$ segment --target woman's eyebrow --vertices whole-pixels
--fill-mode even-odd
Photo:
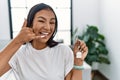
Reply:
[[[40,18],[46,20],[44,17],[40,16],[36,18]]]
[[[45,20],[47,19],[41,16],[40,16],[36,18],[40,18]],[[55,18],[51,18],[50,20],[55,20]]]
[[[55,18],[51,18],[50,21],[56,21],[56,19]]]

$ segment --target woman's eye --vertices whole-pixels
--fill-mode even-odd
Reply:
[[[44,21],[42,20],[38,20],[38,22],[44,23]]]
[[[50,24],[55,24],[55,22],[50,22]]]

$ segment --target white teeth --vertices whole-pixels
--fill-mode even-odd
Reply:
[[[41,37],[42,38],[46,36],[44,35],[43,35],[39,37]]]
[[[42,34],[47,35],[49,33],[41,32]]]
[[[50,33],[43,32],[41,32],[41,36],[39,37],[43,38],[45,37]]]

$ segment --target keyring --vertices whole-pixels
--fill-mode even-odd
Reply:
[[[78,51],[76,54],[76,58],[82,58],[82,52]]]

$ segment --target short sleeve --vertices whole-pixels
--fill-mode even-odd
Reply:
[[[19,56],[20,58],[21,54],[22,50],[23,52],[23,46],[21,46],[20,49],[18,49],[16,53],[13,55],[9,61],[9,65],[10,65],[12,69],[17,71],[18,59]]]
[[[17,53],[15,53],[9,61],[9,65],[10,65],[12,69],[16,70],[17,68],[16,69],[17,61]]]
[[[72,70],[74,62],[74,58],[72,49],[69,47],[67,49],[66,47],[65,53],[66,51],[65,56],[65,76]]]

